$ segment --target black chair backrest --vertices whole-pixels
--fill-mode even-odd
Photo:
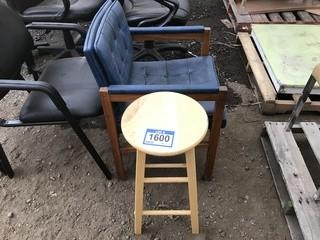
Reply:
[[[38,5],[45,0],[6,0],[7,4],[13,9],[21,13],[28,8]]]
[[[22,20],[18,15],[5,5],[0,3],[0,68],[0,79],[16,79],[20,71],[21,65],[26,59],[29,55],[33,48],[33,40],[30,34],[26,28]]]

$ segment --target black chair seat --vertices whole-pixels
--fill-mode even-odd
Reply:
[[[64,8],[63,4],[61,0],[44,0],[39,4],[35,6],[26,9],[21,13],[26,17],[32,17],[32,22],[42,21],[46,21],[50,20],[50,16],[52,16],[52,21],[56,20],[54,16],[61,17]],[[105,1],[106,0],[70,0],[70,9],[67,15],[63,19],[63,21],[88,21],[92,19],[96,12]]]
[[[78,119],[85,117],[91,117],[96,116],[102,113],[98,86],[86,60],[83,56],[76,58],[72,58],[60,59],[50,64],[41,75],[38,81],[43,81],[48,83],[57,89],[73,116]],[[64,116],[56,107],[46,94],[38,92],[31,92],[24,104],[20,112],[20,120],[25,123],[36,122],[44,122],[63,121],[65,120]]]
[[[168,13],[169,9],[166,7],[153,0],[125,0],[123,6],[127,21],[128,21],[128,25],[134,27],[142,21],[158,17]],[[170,21],[168,25],[172,25],[176,26],[185,25],[188,19],[190,10],[189,4],[189,0],[178,0],[179,4],[179,8],[177,12]]]

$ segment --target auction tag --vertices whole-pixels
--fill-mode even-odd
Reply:
[[[160,146],[165,147],[172,147],[173,143],[174,137],[175,132],[173,131],[164,130],[152,129],[146,129],[146,132],[144,137],[143,144],[148,145]]]

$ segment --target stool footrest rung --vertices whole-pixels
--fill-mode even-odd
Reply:
[[[145,210],[141,213],[144,215],[154,216],[161,215],[159,216],[164,215],[191,215],[191,211],[189,210]]]
[[[188,177],[148,177],[144,178],[144,183],[187,183],[188,181]]]
[[[186,164],[184,163],[172,163],[168,164],[145,164],[145,168],[186,168]]]

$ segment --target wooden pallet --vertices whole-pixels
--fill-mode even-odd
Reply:
[[[246,68],[251,85],[254,90],[259,102],[262,113],[268,114],[285,113],[291,111],[294,107],[300,95],[285,95],[277,94],[272,84],[272,82],[263,63],[263,62],[257,51],[253,41],[249,33],[239,32],[238,34],[238,38],[240,42],[243,54],[242,55]],[[315,95],[313,96],[311,95],[304,106],[302,111],[307,111],[320,112],[320,97]]]
[[[292,240],[308,240],[319,239],[320,233],[320,203],[316,185],[313,180],[314,173],[311,174],[303,156],[294,136],[294,132],[303,133],[305,137],[310,145],[316,160],[317,166],[312,166],[313,169],[319,169],[320,159],[320,136],[319,125],[313,122],[305,122],[295,125],[287,132],[287,122],[265,122],[266,134],[261,139],[267,158],[282,207],[290,203],[293,211],[287,211],[287,215],[285,215],[291,235]],[[319,176],[318,171],[315,175]]]
[[[304,24],[320,24],[320,16],[315,14],[310,13],[305,11],[296,11],[278,12],[270,13],[252,14],[248,13],[244,14],[243,11],[240,11],[236,4],[234,0],[223,0],[228,15],[234,27],[235,32],[251,32],[251,24],[264,24],[268,23],[277,24],[293,24],[297,23]]]

